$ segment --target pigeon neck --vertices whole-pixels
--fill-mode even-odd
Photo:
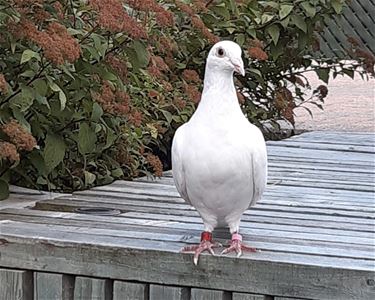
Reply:
[[[214,91],[218,91],[221,94],[225,93],[228,94],[226,95],[231,94],[235,95],[235,88],[233,78],[233,71],[219,70],[214,69],[216,68],[206,68],[205,76],[204,81],[203,94],[208,93],[210,93]]]

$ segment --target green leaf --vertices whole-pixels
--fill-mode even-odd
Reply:
[[[244,45],[245,41],[245,35],[241,33],[242,34],[237,34],[235,37],[236,42],[242,47]]]
[[[262,74],[260,70],[253,68],[249,68],[249,71],[254,74],[259,75],[257,76],[262,77]]]
[[[162,112],[165,118],[169,124],[171,123],[172,119],[172,114],[168,111],[164,110],[160,111]]]
[[[111,171],[111,175],[115,178],[121,178],[124,174],[121,168],[117,168]]]
[[[264,24],[270,22],[274,17],[274,15],[264,14],[261,16],[261,24]]]
[[[21,87],[21,93],[12,98],[9,102],[10,102],[12,108],[18,108],[20,112],[24,112],[29,109],[32,105],[35,98],[34,91],[32,88],[24,85],[22,86]]]
[[[341,13],[343,8],[343,3],[344,5],[343,1],[339,0],[332,0],[331,3],[332,6],[337,14],[340,14]]]
[[[329,75],[330,69],[328,68],[319,68],[321,69],[317,69],[316,72],[320,80],[321,79],[323,81],[328,84],[329,79]]]
[[[20,63],[22,64],[28,62],[30,59],[35,58],[39,61],[41,60],[40,54],[36,52],[29,49],[26,49],[22,54]]]
[[[342,72],[347,75],[353,79],[354,77],[354,70],[348,69],[342,69]]]
[[[117,139],[117,135],[115,134],[113,130],[109,129],[107,131],[106,143],[104,147],[101,149],[103,150],[108,148],[113,145],[113,144],[116,140]]]
[[[95,179],[96,179],[96,175],[92,173],[85,170],[84,172],[85,184],[86,187],[94,183]]]
[[[97,140],[97,137],[95,133],[87,123],[82,123],[79,130],[78,137],[78,148],[80,153],[84,155],[88,153],[93,153],[95,149],[95,145]]]
[[[307,31],[307,25],[304,18],[302,16],[298,15],[293,15],[291,18],[291,22],[297,26],[300,29],[304,32],[306,33]]]
[[[61,111],[65,109],[66,105],[66,101],[67,101],[65,93],[61,90],[59,93],[60,107],[60,109]]]
[[[138,41],[133,41],[125,51],[129,58],[129,60],[135,70],[137,71],[141,68],[143,68],[147,66],[149,62],[149,55],[145,45],[142,42]]]
[[[316,9],[315,7],[311,5],[309,1],[305,1],[301,3],[302,8],[304,9],[309,17],[314,17],[316,13]]]
[[[98,103],[94,102],[93,105],[91,117],[91,120],[95,122],[100,121],[98,120],[102,117],[103,113],[103,109],[102,108]]]
[[[267,33],[271,36],[271,37],[275,45],[276,45],[279,39],[280,33],[280,29],[278,25],[274,24],[266,28]]]
[[[35,90],[38,94],[42,96],[46,96],[48,89],[48,87],[46,81],[43,79],[38,79],[33,82],[33,86]]]
[[[8,182],[3,179],[0,178],[0,200],[4,200],[8,198],[9,196],[9,186]]]
[[[290,14],[290,13],[293,9],[293,5],[284,4],[286,5],[281,5],[280,9],[279,14],[280,19],[283,19]]]
[[[62,137],[59,136],[55,134],[47,134],[47,136],[45,142],[45,147],[43,153],[43,155],[45,163],[47,169],[47,173],[49,173],[63,161],[65,155],[66,147],[65,143]]]

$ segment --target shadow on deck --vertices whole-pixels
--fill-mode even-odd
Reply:
[[[375,299],[375,221],[375,170],[375,135],[332,132],[311,132],[276,142],[268,142],[269,164],[269,184],[263,199],[243,216],[241,231],[247,243],[258,248],[261,252],[245,254],[241,257],[201,255],[198,267],[193,266],[191,255],[178,253],[183,246],[199,242],[199,236],[203,226],[197,212],[180,198],[173,184],[170,171],[156,181],[142,179],[131,182],[119,181],[109,185],[55,198],[45,196],[32,207],[22,207],[24,201],[36,200],[38,195],[13,192],[14,204],[0,205],[0,299],[118,299],[231,299],[235,300],[264,299]],[[111,209],[104,215],[84,214],[79,208]],[[230,234],[223,228],[214,232],[215,238],[224,243]]]

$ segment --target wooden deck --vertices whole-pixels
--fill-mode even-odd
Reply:
[[[66,196],[37,201],[35,207],[20,207],[15,199],[15,208],[10,205],[0,210],[0,299],[84,299],[122,300],[127,299],[186,299],[280,300],[292,299],[375,299],[375,134],[327,132],[312,132],[293,137],[284,141],[268,142],[269,164],[269,184],[263,199],[253,208],[244,214],[241,229],[245,241],[262,251],[255,253],[245,254],[241,257],[202,255],[197,267],[192,264],[192,255],[178,253],[182,246],[199,242],[199,236],[203,226],[197,212],[180,198],[173,184],[170,171],[157,181],[142,179],[131,182],[123,181]],[[213,235],[220,241],[224,242],[230,237],[226,229],[218,229]],[[107,215],[83,214],[79,208],[112,209],[100,212]],[[12,197],[24,198],[16,193]]]

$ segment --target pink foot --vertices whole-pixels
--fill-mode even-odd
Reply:
[[[233,235],[232,233],[232,238],[230,244],[230,246],[222,251],[221,255],[226,254],[231,252],[235,252],[237,253],[237,257],[239,257],[242,255],[242,251],[255,252],[257,251],[256,248],[250,247],[246,245],[242,244],[242,237],[240,234],[236,233],[234,233]]]
[[[221,247],[223,246],[219,243],[215,242],[212,241],[212,233],[206,231],[201,233],[201,241],[199,245],[187,246],[183,247],[180,252],[187,253],[194,252],[194,257],[193,261],[195,265],[197,265],[199,256],[202,252],[206,250],[212,254],[212,255],[216,255],[215,254],[212,248]]]

